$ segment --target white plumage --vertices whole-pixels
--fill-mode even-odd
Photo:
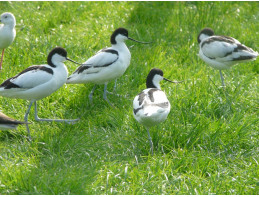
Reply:
[[[79,67],[76,70],[72,75],[68,77],[67,82],[69,84],[81,84],[88,83],[101,84],[105,84],[103,98],[109,103],[106,95],[107,85],[111,80],[114,80],[122,76],[128,67],[131,59],[131,55],[129,50],[124,42],[128,39],[138,42],[140,42],[128,37],[128,31],[123,28],[117,28],[113,33],[110,39],[112,46],[101,50],[95,55],[91,57]],[[89,96],[90,101],[92,101],[92,96],[96,87],[95,85]],[[143,41],[139,43],[144,43]]]
[[[137,121],[142,124],[147,128],[154,126],[164,121],[167,117],[170,111],[170,104],[164,92],[159,89],[155,88],[149,88],[144,90],[137,96],[136,96],[133,102],[134,116]]]
[[[70,84],[82,84],[86,83],[103,84],[110,81],[122,76],[128,67],[130,63],[131,55],[127,47],[124,42],[120,42],[120,43],[108,48],[100,50],[97,54],[90,58],[81,66],[68,78],[67,83]]]
[[[222,75],[221,70],[228,69],[235,64],[254,60],[258,57],[258,52],[253,51],[252,49],[242,44],[237,40],[231,37],[214,35],[213,29],[208,28],[204,28],[198,36],[198,41],[200,49],[199,54],[200,58],[212,67],[219,70],[223,86],[225,86],[224,79]]]
[[[147,77],[146,82],[147,89],[144,90],[135,97],[133,101],[133,114],[135,119],[140,123],[146,127],[149,139],[152,155],[153,153],[153,145],[151,137],[150,138],[149,128],[158,124],[166,120],[167,117],[170,111],[170,103],[167,98],[166,94],[161,90],[159,82],[162,80],[164,80],[175,83],[179,83],[178,82],[174,82],[167,79],[163,77],[163,73],[162,70],[154,68],[149,73]]]
[[[42,65],[37,65],[31,66],[21,72],[15,76],[4,81],[0,86],[0,95],[6,97],[23,99],[31,101],[24,118],[25,122],[27,122],[30,109],[33,103],[35,103],[35,119],[38,121],[62,121],[71,122],[76,120],[62,120],[46,119],[42,119],[38,118],[37,113],[37,108],[36,101],[48,96],[60,88],[66,81],[68,74],[67,68],[63,62],[67,60],[71,61],[75,63],[74,61],[67,58],[67,54],[66,50],[60,47],[55,47],[49,54],[47,60],[48,64]],[[27,127],[28,133],[30,133],[28,126]]]
[[[0,18],[0,22],[4,24],[0,24],[0,48],[2,51],[1,59],[0,64],[0,70],[2,69],[2,65],[4,53],[5,48],[6,48],[10,45],[11,45],[14,40],[16,35],[16,31],[15,28],[16,22],[15,18],[13,14],[8,12],[6,12],[2,14]]]

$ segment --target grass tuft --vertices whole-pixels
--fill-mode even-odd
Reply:
[[[94,84],[78,85],[65,85],[58,91],[38,102],[40,118],[65,118],[69,119],[80,118],[80,122],[73,124],[35,122],[33,118],[33,107],[29,118],[33,141],[28,142],[26,127],[20,126],[16,131],[0,131],[0,194],[65,194],[174,194],[186,195],[191,194],[237,194],[258,195],[258,88],[258,61],[238,65],[223,72],[227,86],[225,90],[220,87],[221,83],[219,73],[206,65],[198,56],[197,35],[203,27],[212,27],[216,34],[232,36],[258,52],[259,11],[257,2],[40,2],[0,2],[0,12],[12,11],[17,21],[17,35],[13,44],[6,49],[2,70],[0,76],[2,81],[16,74],[29,66],[46,63],[47,54],[54,46],[63,46],[68,52],[68,57],[82,63],[103,47],[110,46],[109,39],[112,32],[119,27],[128,28],[130,37],[144,41],[153,41],[151,45],[143,45],[127,41],[132,55],[131,64],[123,76],[117,80],[117,94],[122,96],[108,95],[109,100],[116,106],[112,108],[102,99],[103,85],[99,86],[94,95],[93,105],[89,104],[88,96]],[[161,87],[166,92],[171,104],[171,111],[166,121],[150,130],[154,145],[154,157],[150,153],[150,148],[145,128],[134,119],[132,112],[132,101],[137,94],[145,88],[145,80],[148,73],[154,67],[162,69],[166,78],[174,80],[185,80],[180,84],[161,83]],[[26,101],[1,97],[1,111],[14,118],[22,120],[29,103]],[[66,61],[69,73],[73,72],[77,66]],[[113,89],[114,81],[108,84],[109,92]]]

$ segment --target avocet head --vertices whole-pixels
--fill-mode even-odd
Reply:
[[[63,62],[67,60],[68,60],[74,63],[78,64],[80,64],[72,60],[67,57],[67,52],[64,48],[60,47],[57,47],[53,49],[52,50],[49,54],[47,59],[48,65],[53,66],[51,67],[56,67],[57,63]]]
[[[214,35],[214,31],[210,28],[204,28],[199,34],[197,38],[198,43],[200,43],[202,40]]]
[[[119,28],[115,30],[111,36],[110,41],[112,42],[110,43],[114,45],[121,42],[123,42],[128,39],[139,43],[145,44],[149,44],[151,42],[144,42],[138,41],[129,37],[128,34],[128,30],[124,28]]]
[[[6,12],[2,14],[0,18],[0,22],[6,25],[11,25],[15,26],[16,24],[16,20],[13,14],[8,12]]]
[[[153,68],[149,73],[146,80],[146,87],[149,88],[156,88],[161,89],[160,86],[160,81],[164,80],[174,83],[176,83],[163,77],[163,71],[161,69]]]

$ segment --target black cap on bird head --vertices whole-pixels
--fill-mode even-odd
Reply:
[[[117,29],[112,33],[110,40],[111,44],[116,44],[116,40],[115,39],[118,34],[125,35],[123,36],[128,37],[128,30],[124,28],[121,27]]]
[[[202,41],[200,37],[202,34],[205,35],[209,36],[213,36],[214,35],[214,31],[210,28],[205,28],[202,30],[201,31],[198,36],[197,39],[198,43],[200,43]]]

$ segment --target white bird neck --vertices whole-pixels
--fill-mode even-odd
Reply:
[[[205,34],[201,34],[199,38],[200,38],[201,42],[206,39],[210,37],[212,36],[210,36]]]
[[[56,53],[57,54],[51,55],[53,56],[49,55],[47,60],[48,64],[49,65],[55,68],[55,67],[64,66],[63,62],[66,61],[66,57],[60,55]]]
[[[55,68],[56,68],[64,66],[64,63],[59,61],[52,60],[52,65],[50,65]],[[53,66],[53,65],[54,65],[55,66]]]
[[[123,42],[117,42],[116,44],[112,44],[112,47],[118,49],[123,49],[127,48],[127,45]]]
[[[11,22],[7,24],[4,24],[4,26],[5,28],[14,29],[14,28],[16,25],[15,21],[13,22]]]
[[[156,78],[156,76],[155,76],[152,81],[153,82],[153,86],[156,88],[161,90],[160,83],[161,79]]]
[[[152,76],[148,76],[146,82],[146,87],[149,88],[156,88],[161,90],[160,83],[161,80],[163,80],[163,77],[159,75],[153,75],[155,76],[150,77]]]

